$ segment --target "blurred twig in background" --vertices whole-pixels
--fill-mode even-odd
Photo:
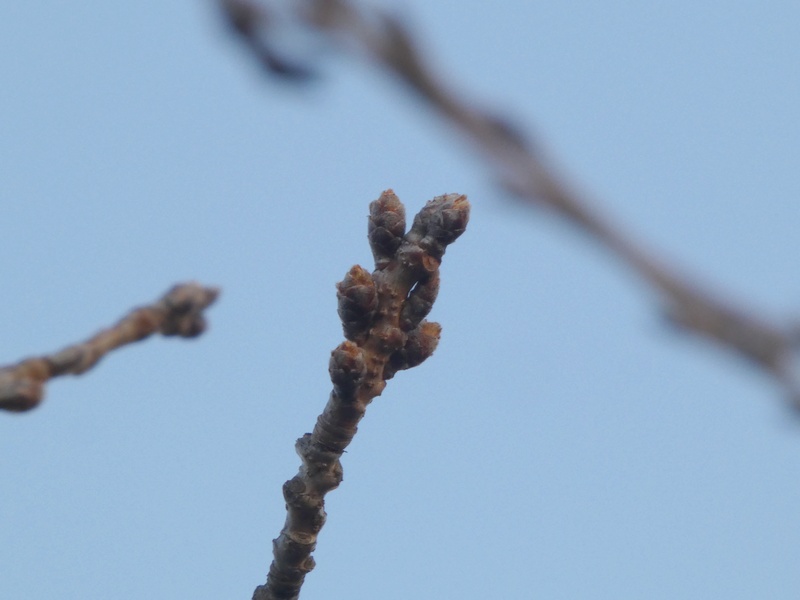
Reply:
[[[798,365],[798,334],[790,325],[782,325],[713,294],[661,260],[621,229],[561,175],[539,147],[505,119],[469,102],[464,95],[447,85],[421,53],[412,33],[397,16],[376,7],[365,7],[347,0],[296,0],[292,1],[218,0],[223,12],[234,30],[271,74],[300,80],[315,73],[315,66],[281,53],[280,46],[269,42],[279,37],[281,27],[303,28],[348,53],[360,54],[397,78],[471,143],[496,180],[510,193],[533,206],[548,208],[591,236],[625,263],[658,293],[668,320],[682,328],[711,339],[762,368],[784,386],[794,408],[800,407],[800,369]]]
[[[121,346],[144,339],[155,333],[167,336],[196,337],[204,331],[207,326],[202,311],[214,302],[220,292],[215,288],[202,287],[194,282],[175,286],[154,304],[135,309],[113,326],[98,333],[86,341],[70,346],[50,355],[26,359],[16,364],[0,368],[0,409],[17,412],[29,410],[37,406],[43,399],[45,390],[44,385],[51,378],[67,374],[79,375],[94,367],[107,353]]]

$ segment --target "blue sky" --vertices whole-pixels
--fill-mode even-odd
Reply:
[[[602,249],[547,213],[510,203],[464,143],[382,73],[342,56],[325,57],[319,83],[299,89],[266,78],[226,33],[209,2],[0,3],[0,243],[3,249],[0,363],[55,350],[112,323],[133,306],[154,300],[175,282],[194,279],[223,287],[208,333],[195,341],[155,339],[119,350],[86,376],[53,381],[42,407],[26,415],[0,415],[0,565],[0,598],[246,598],[263,582],[284,516],[281,486],[299,467],[293,441],[312,427],[328,396],[327,357],[342,338],[333,287],[354,263],[372,267],[366,236],[367,205],[391,187],[414,213],[435,194],[465,192],[474,204],[469,230],[444,257],[441,294],[431,316],[444,326],[440,347],[425,365],[397,376],[372,405],[343,461],[346,481],[327,497],[328,518],[302,598],[533,598],[559,599],[795,598],[798,590],[800,429],[788,417],[779,387],[734,358],[664,327],[654,296]],[[800,286],[796,274],[800,138],[800,6],[787,2],[553,3],[405,2],[400,5],[438,68],[471,98],[503,111],[547,146],[563,167],[628,231],[697,277],[780,320],[797,314]]]

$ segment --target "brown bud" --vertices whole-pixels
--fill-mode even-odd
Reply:
[[[161,303],[167,312],[166,317],[161,326],[161,333],[166,336],[177,335],[183,337],[194,337],[200,335],[206,328],[206,321],[202,314],[203,310],[214,302],[219,294],[219,289],[204,287],[194,283],[174,286],[162,299]],[[149,331],[143,330],[142,335],[148,335]]]
[[[337,283],[338,313],[342,322],[344,334],[347,339],[354,341],[364,340],[368,332],[377,306],[377,298],[375,285],[371,275],[362,267],[355,265],[349,271],[342,282]]]
[[[372,338],[378,343],[378,351],[386,356],[390,356],[394,352],[398,350],[404,346],[407,340],[407,336],[397,327],[385,323],[383,326],[372,331]]]
[[[405,231],[405,208],[392,190],[385,190],[379,198],[370,204],[370,213],[368,225],[368,237],[377,268],[382,270],[394,256],[402,241]]]
[[[441,224],[443,234],[440,240],[443,244],[448,245],[455,241],[459,236],[465,232],[469,217],[471,207],[466,195],[448,194],[445,198],[445,207],[442,211]]]
[[[438,344],[441,332],[441,326],[436,322],[423,321],[417,328],[409,332],[407,340],[403,348],[394,352],[384,370],[384,378],[389,379],[398,371],[412,368],[420,364],[433,354]]]
[[[441,333],[441,326],[435,322],[423,321],[418,328],[412,331],[409,335],[408,340],[404,348],[406,352],[407,364],[406,368],[411,368],[420,364],[425,360],[432,355],[438,345]]]
[[[343,400],[353,399],[355,391],[365,372],[365,364],[361,349],[353,342],[345,341],[332,352],[329,364],[329,372],[334,388],[334,392]]]
[[[433,198],[416,216],[411,230],[406,238],[411,243],[416,244],[436,259],[441,260],[447,246],[457,239],[465,230],[469,217],[470,205],[465,195],[455,194],[447,194]]]
[[[0,377],[0,409],[12,412],[23,412],[35,408],[40,403],[44,396],[44,386],[41,381],[33,379],[16,379],[11,376],[6,377]]]
[[[402,308],[400,319],[400,326],[405,331],[409,331],[415,328],[430,312],[438,294],[440,280],[438,269],[436,269],[427,280],[418,282],[411,290]]]

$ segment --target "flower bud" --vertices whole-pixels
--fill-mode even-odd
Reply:
[[[355,265],[349,271],[342,282],[337,283],[338,313],[342,321],[344,334],[347,339],[355,341],[365,338],[369,330],[377,304],[377,297],[375,285],[371,275],[363,267]]]
[[[417,328],[409,332],[406,342],[403,348],[393,353],[384,370],[384,378],[389,379],[398,371],[412,368],[420,364],[433,354],[438,344],[441,332],[441,326],[436,322],[423,321]]]
[[[368,224],[368,237],[375,261],[376,267],[382,270],[394,256],[402,241],[405,231],[405,208],[392,190],[385,190],[379,198],[370,204],[370,214]]]
[[[352,398],[359,383],[365,372],[365,364],[361,349],[354,342],[346,341],[333,350],[329,364],[329,372],[334,388],[334,392],[344,401]]]
[[[401,311],[400,322],[401,329],[405,331],[409,331],[417,327],[420,323],[430,312],[438,294],[440,280],[438,268],[424,281],[418,282],[411,290],[405,302]]]
[[[408,242],[419,246],[437,260],[441,260],[447,246],[457,239],[465,230],[469,219],[470,205],[465,195],[455,194],[446,194],[435,198],[427,203],[425,207],[416,215],[412,228],[407,237]]]

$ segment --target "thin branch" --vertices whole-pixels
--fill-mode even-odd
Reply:
[[[685,329],[710,339],[761,367],[784,385],[795,407],[800,409],[800,375],[798,365],[798,334],[791,326],[774,323],[768,318],[722,299],[688,279],[685,275],[655,256],[597,209],[595,204],[573,188],[556,170],[542,150],[506,119],[469,102],[466,95],[450,87],[431,67],[408,28],[395,16],[377,7],[366,8],[347,0],[299,0],[295,3],[297,21],[346,51],[357,51],[400,80],[472,144],[502,186],[531,205],[548,208],[591,236],[615,255],[659,294],[669,320]],[[270,9],[268,4],[252,0],[220,0],[228,19],[236,12],[249,14],[248,29],[268,33],[265,26]]]
[[[301,61],[282,53],[271,40],[275,29],[287,25],[287,20],[279,17],[279,10],[269,10],[255,3],[232,0],[220,0],[226,20],[232,31],[236,33],[257,59],[266,73],[298,82],[305,82],[315,77],[315,71]]]
[[[256,588],[252,600],[293,600],[298,598],[305,576],[315,565],[312,555],[318,534],[325,522],[324,496],[342,482],[341,456],[353,438],[369,404],[384,390],[386,383],[397,371],[411,368],[421,363],[434,352],[441,332],[440,325],[425,320],[435,298],[431,285],[438,289],[439,267],[447,246],[465,231],[469,215],[469,204],[465,195],[451,194],[435,197],[417,215],[410,231],[406,234],[404,206],[390,189],[370,204],[369,238],[376,264],[373,274],[355,265],[337,286],[338,308],[346,340],[332,352],[329,367],[333,388],[326,406],[312,432],[297,440],[296,449],[302,461],[298,474],[283,485],[287,511],[285,524],[278,538],[273,541],[274,558],[265,584]]]
[[[26,359],[16,364],[0,368],[0,409],[15,412],[27,411],[39,405],[44,396],[45,384],[49,379],[66,374],[80,375],[93,367],[109,352],[121,346],[142,340],[155,333],[167,336],[195,337],[201,334],[207,326],[202,311],[213,303],[219,294],[218,289],[200,286],[194,282],[175,286],[154,304],[136,308],[112,327],[101,331],[84,342],[69,346],[53,354]]]

